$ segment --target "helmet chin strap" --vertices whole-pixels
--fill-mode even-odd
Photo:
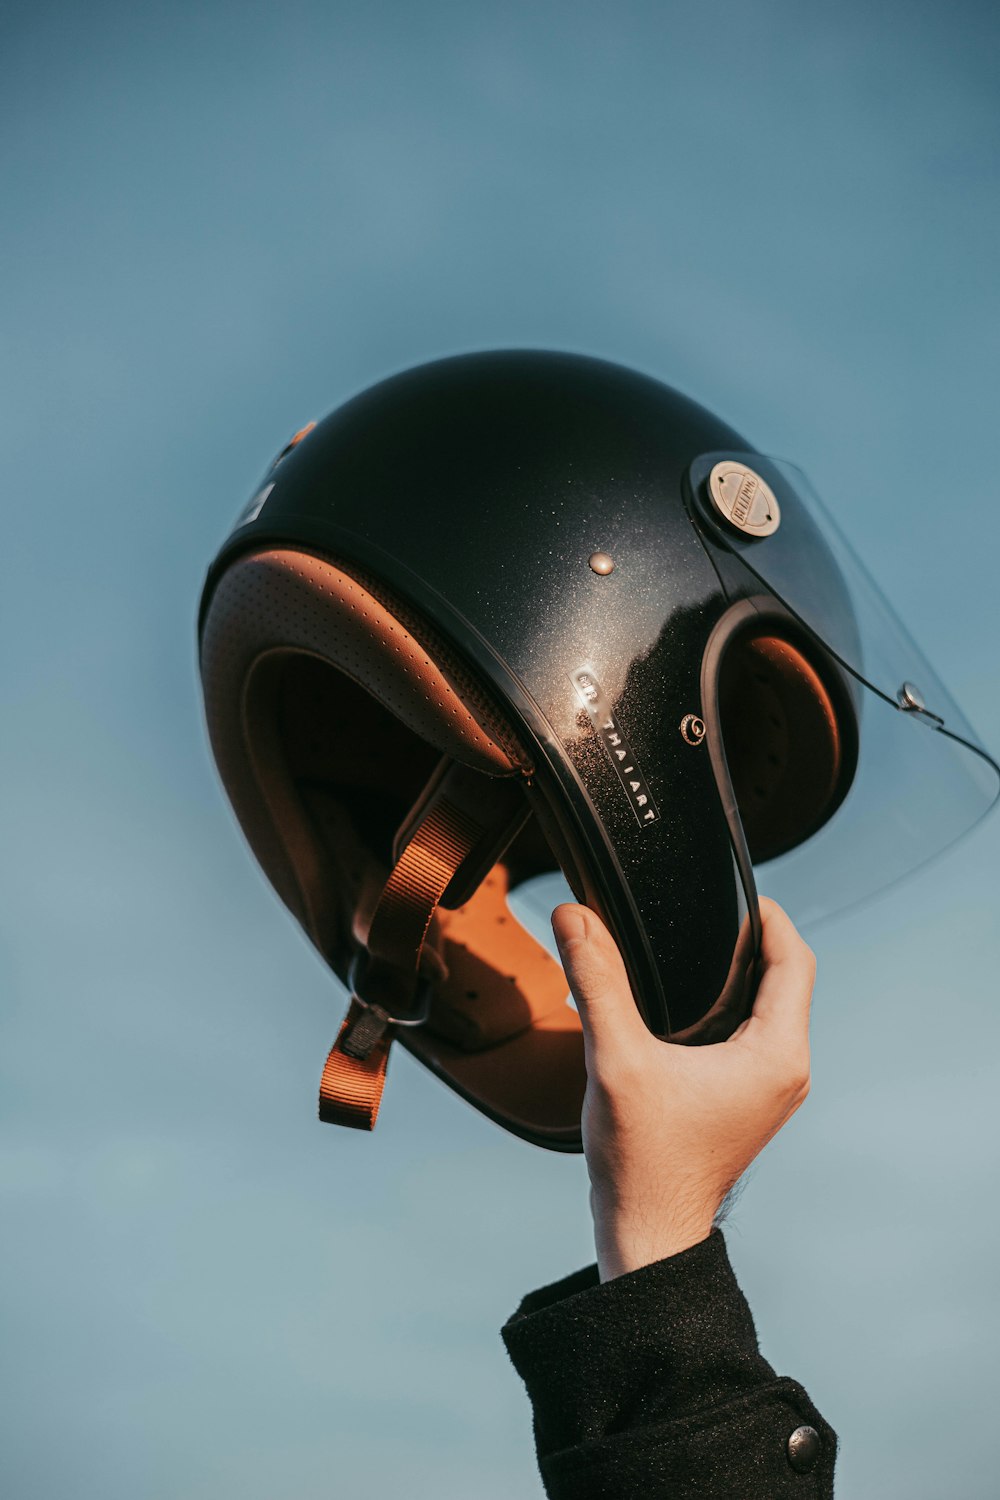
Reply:
[[[365,944],[357,950],[349,976],[353,999],[326,1062],[320,1084],[319,1117],[324,1122],[372,1131],[378,1115],[395,1027],[423,1025],[429,1013],[430,991],[428,937],[438,906],[456,908],[469,898],[526,822],[530,811],[520,777],[488,777],[446,758],[442,761],[397,834],[394,846],[395,864],[372,914]]]

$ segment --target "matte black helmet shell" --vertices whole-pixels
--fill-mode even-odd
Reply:
[[[752,865],[801,851],[838,820],[858,775],[866,696],[884,699],[897,719],[908,708],[865,679],[865,646],[848,555],[814,514],[792,470],[767,459],[712,414],[654,379],[614,365],[574,355],[514,351],[457,357],[398,374],[353,399],[284,449],[211,566],[201,608],[202,669],[213,753],[248,840],[280,893],[344,983],[365,946],[366,919],[401,850],[424,784],[456,762],[484,788],[502,780],[525,810],[508,844],[455,903],[435,911],[421,970],[434,995],[423,1024],[396,1028],[404,1044],[479,1108],[521,1136],[558,1149],[578,1149],[583,1072],[578,1023],[553,960],[529,949],[504,899],[510,888],[561,867],[576,897],[600,913],[620,946],[643,1019],[662,1038],[706,1043],[727,1037],[752,1005],[760,924]],[[775,502],[772,536],[740,531],[712,502],[710,485],[727,464]],[[995,795],[995,769],[971,742],[982,791],[961,814],[965,827]],[[785,586],[788,567],[802,583],[802,602]],[[780,560],[777,586],[768,578],[768,553]]]

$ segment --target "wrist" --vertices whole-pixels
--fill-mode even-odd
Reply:
[[[602,1283],[679,1254],[704,1241],[714,1227],[715,1209],[687,1215],[683,1219],[656,1222],[642,1221],[629,1225],[601,1216],[595,1207],[595,1245],[599,1278]]]

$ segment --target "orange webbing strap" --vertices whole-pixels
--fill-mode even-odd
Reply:
[[[505,812],[507,824],[511,824],[510,799],[482,798],[485,818],[472,813],[458,767],[456,779],[439,778],[433,793],[421,809],[423,816],[397,862],[380,897],[369,927],[366,964],[355,987],[365,991],[363,1000],[356,993],[325,1066],[320,1087],[319,1114],[321,1121],[369,1130],[374,1128],[384,1086],[393,1022],[421,1021],[424,1016],[415,1014],[422,952],[437,906],[462,865],[487,837],[496,835],[498,809]],[[517,812],[523,819],[523,796]]]
[[[483,833],[482,823],[471,812],[455,806],[444,791],[416,830],[393,869],[374,912],[368,933],[369,973],[373,980],[382,972],[401,973],[411,992],[416,984],[424,942],[439,901],[465,859],[477,845]]]
[[[336,1041],[327,1058],[321,1079],[319,1095],[319,1117],[321,1121],[370,1131],[375,1127],[385,1080],[391,1036],[387,1029],[362,1059],[344,1052],[343,1042],[364,1012],[364,1008],[353,999]]]

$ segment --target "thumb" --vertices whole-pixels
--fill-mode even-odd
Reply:
[[[762,956],[764,968],[750,1020],[750,1030],[768,1038],[771,1048],[808,1047],[810,1005],[816,969],[814,954],[798,934],[790,919],[777,903],[762,897],[760,904],[762,923]]]
[[[648,1035],[635,1004],[623,962],[616,944],[599,917],[587,907],[563,903],[552,912],[552,926],[568,982],[578,1009],[588,1051],[605,1053]]]

